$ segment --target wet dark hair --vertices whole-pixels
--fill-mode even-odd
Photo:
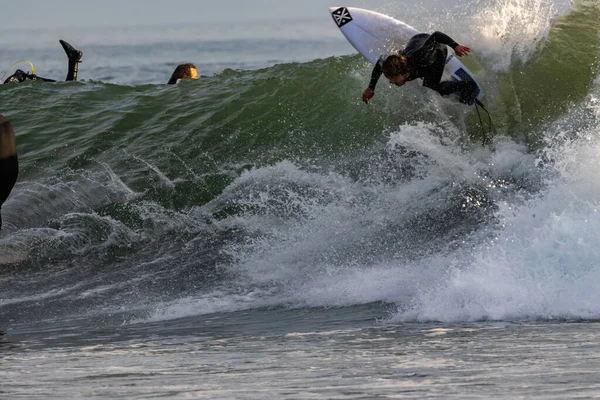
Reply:
[[[398,54],[388,56],[383,62],[382,65],[382,71],[386,77],[390,77],[398,75],[404,75],[409,72],[408,65],[406,57]]]
[[[191,70],[193,69],[197,70],[194,64],[188,63],[184,63],[186,64],[181,64],[177,66],[170,78],[167,84],[173,84],[177,83],[177,80],[182,79],[191,79],[192,77]]]

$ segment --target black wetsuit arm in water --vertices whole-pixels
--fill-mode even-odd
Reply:
[[[7,118],[0,114],[0,209],[8,197],[17,180],[18,172],[18,162],[16,148],[16,140],[13,127],[9,120]],[[0,216],[0,230],[2,223],[1,214]]]
[[[18,159],[16,154],[7,158],[0,158],[0,211],[2,206],[2,205],[6,200],[15,184],[18,176]],[[0,231],[2,227],[2,218],[0,212]]]
[[[57,82],[56,80],[45,78],[35,75],[31,75],[33,80],[40,80],[46,82]]]

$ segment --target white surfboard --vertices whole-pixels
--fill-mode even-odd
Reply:
[[[389,16],[365,9],[350,7],[330,7],[329,11],[336,24],[347,39],[360,54],[372,64],[376,64],[381,55],[398,53],[414,35],[421,33],[414,28]],[[474,80],[479,89],[477,100],[483,99],[483,91],[471,73],[456,57],[453,50],[449,48],[446,64],[442,81],[455,80],[461,81]]]

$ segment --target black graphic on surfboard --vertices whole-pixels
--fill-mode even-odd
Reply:
[[[346,7],[341,7],[331,13],[333,18],[336,23],[340,28],[346,24],[352,21],[352,18],[349,12]]]

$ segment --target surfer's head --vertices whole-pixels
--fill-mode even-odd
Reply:
[[[190,63],[185,63],[187,64],[182,64],[178,65],[169,79],[168,84],[175,84],[178,80],[191,79],[198,79],[198,74],[195,65]]]
[[[388,56],[383,62],[382,65],[382,72],[391,83],[400,86],[405,83],[409,73],[409,69],[406,57],[398,54]]]

